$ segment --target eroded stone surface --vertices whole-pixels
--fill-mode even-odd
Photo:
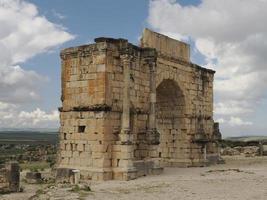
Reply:
[[[60,147],[58,159],[58,168],[78,169],[81,173],[81,179],[105,180],[112,179],[127,180],[148,174],[157,174],[161,172],[163,166],[202,166],[208,161],[209,157],[218,157],[218,150],[217,141],[221,137],[213,120],[213,85],[214,71],[203,68],[190,62],[189,56],[189,45],[145,29],[140,47],[134,45],[123,39],[97,38],[93,44],[65,49],[61,51],[62,67],[62,106],[60,110],[61,127],[60,132]]]

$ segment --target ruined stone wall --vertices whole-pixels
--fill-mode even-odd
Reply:
[[[153,159],[159,157],[155,153],[155,149],[148,139],[149,122],[151,85],[150,80],[151,76],[149,64],[155,63],[155,51],[151,49],[142,49],[131,44],[124,40],[110,43],[110,47],[107,52],[108,55],[107,60],[108,65],[107,70],[110,75],[109,82],[109,89],[111,93],[112,106],[110,115],[115,116],[115,119],[120,119],[120,122],[110,120],[109,123],[113,124],[113,135],[115,132],[118,136],[118,139],[113,146],[112,153],[112,166],[115,178],[116,179],[122,179],[121,176],[125,170],[136,171],[136,176],[144,175],[150,173],[147,169],[152,170],[156,169]]]
[[[160,112],[157,113],[158,124],[158,128],[162,136],[160,145],[162,148],[162,154],[168,161],[170,165],[178,166],[199,164],[204,162],[203,149],[203,145],[191,142],[198,137],[211,137],[213,130],[212,107],[213,102],[212,91],[213,74],[209,72],[199,69],[187,63],[179,64],[179,62],[171,61],[165,57],[164,59],[158,58],[157,69],[158,86],[157,89],[157,105],[159,109],[165,109],[166,114],[160,117]],[[164,105],[160,100],[166,100]],[[204,83],[204,78],[208,79]],[[176,94],[172,92],[176,90]],[[169,80],[169,84],[168,82],[164,80]]]
[[[115,136],[108,134],[110,127],[105,123],[109,118],[109,113],[105,112],[110,109],[110,98],[106,98],[107,93],[106,90],[107,79],[106,66],[106,47],[104,43],[97,44],[67,49],[61,54],[62,60],[62,108],[60,118],[61,118],[60,143],[60,157],[59,159],[60,167],[73,168],[77,168],[86,172],[81,174],[86,178],[103,179],[111,179],[110,167],[111,163],[111,144],[114,140]]]
[[[153,48],[157,50],[158,54],[162,54],[169,57],[186,61],[186,62],[190,62],[190,48],[189,44],[173,39],[169,37],[152,31],[148,29],[144,29],[141,40],[141,47],[148,47]]]
[[[157,128],[161,135],[159,153],[162,157],[165,165],[176,166],[181,166],[202,165],[205,161],[207,155],[204,155],[204,150],[208,154],[218,153],[217,145],[212,142],[202,144],[200,140],[211,140],[213,136],[213,83],[214,71],[203,68],[190,62],[189,57],[189,46],[185,44],[149,30],[145,29],[143,35],[141,47],[155,47],[158,53],[156,70],[157,74],[156,76],[157,92]],[[162,115],[162,110],[165,111]]]
[[[106,56],[105,47],[100,44],[94,44],[78,48],[74,48],[66,49],[62,55],[62,100],[64,110],[70,110],[75,108],[84,107],[92,107],[98,104],[106,104],[109,99],[105,97],[107,94],[105,90],[106,78],[105,68]]]
[[[80,169],[82,178],[100,180],[114,179],[127,180],[151,173],[158,173],[162,166],[189,166],[204,165],[209,154],[217,153],[217,145],[212,140],[214,135],[212,114],[213,108],[213,81],[214,71],[205,69],[190,62],[189,46],[183,43],[145,29],[140,47],[134,45],[123,39],[101,38],[95,39],[95,44],[76,47],[66,49],[61,52],[62,66],[62,106],[60,110],[61,127],[60,132],[60,146],[58,162],[58,168]]]
[[[146,60],[142,59],[147,55],[139,48],[130,44],[125,40],[119,40],[99,38],[94,45],[83,46],[64,50],[61,54],[62,62],[62,105],[60,117],[61,119],[59,165],[60,168],[66,168],[70,167],[82,170],[82,174],[85,178],[100,179],[129,179],[125,173],[130,170],[134,172],[132,176],[138,176],[137,172],[141,175],[146,174],[145,169],[146,162],[140,163],[144,158],[149,158],[150,147],[146,140],[146,134],[148,127],[149,104],[150,92],[149,68]],[[125,111],[130,115],[125,117]],[[126,66],[129,70],[126,72]]]

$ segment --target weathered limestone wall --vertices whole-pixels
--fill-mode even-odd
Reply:
[[[101,105],[108,103],[109,98],[105,98],[107,94],[105,90],[106,79],[107,79],[105,71],[106,53],[105,51],[106,47],[100,44],[92,44],[94,45],[83,46],[78,48],[74,48],[66,49],[62,55],[62,91],[63,107],[66,111],[74,108],[95,106],[99,104]]]
[[[143,35],[141,45],[143,47],[154,47],[159,53],[157,60],[157,73],[156,77],[157,91],[157,120],[158,130],[161,136],[159,153],[167,165],[175,166],[202,165],[206,160],[203,150],[207,151],[207,154],[218,154],[217,149],[217,145],[212,142],[201,143],[200,139],[209,140],[211,141],[213,134],[213,83],[214,71],[206,69],[191,63],[189,59],[189,46],[181,42],[169,38],[163,35],[145,29]]]
[[[131,179],[144,174],[153,173],[153,169],[158,170],[158,169],[151,160],[150,151],[155,150],[146,138],[148,126],[148,120],[150,105],[150,76],[148,63],[151,55],[154,56],[155,50],[143,50],[130,44],[125,40],[117,40],[105,38],[97,38],[96,44],[67,49],[61,52],[62,64],[62,97],[63,105],[61,109],[60,151],[59,164],[59,168],[77,168],[81,170],[81,174],[84,178],[101,179]]]
[[[141,47],[147,47],[154,48],[157,50],[158,54],[163,54],[170,57],[183,60],[189,62],[190,62],[190,48],[189,44],[176,40],[164,35],[151,31],[148,29],[144,29],[144,31],[141,40]]]
[[[217,146],[214,139],[212,114],[213,108],[213,81],[214,71],[205,69],[190,62],[189,57],[189,45],[145,29],[140,48],[131,44],[126,40],[122,39],[102,38],[95,39],[95,44],[65,49],[61,52],[62,66],[62,104],[60,117],[61,121],[60,139],[60,148],[58,162],[58,168],[64,169],[68,168],[81,170],[81,178],[100,180],[114,179],[127,180],[151,173],[159,173],[162,166],[189,166],[204,165],[209,154],[218,155]]]
[[[204,162],[204,158],[201,152],[202,146],[196,143],[192,143],[192,140],[199,136],[207,137],[212,135],[213,128],[212,111],[212,83],[213,75],[201,71],[193,68],[186,68],[174,62],[169,62],[165,60],[158,59],[157,71],[159,80],[159,85],[157,91],[157,104],[160,109],[165,109],[167,115],[163,116],[158,116],[159,131],[162,130],[162,138],[160,146],[166,146],[162,150],[167,159],[172,162],[171,165],[176,165],[175,162],[179,165],[183,163],[187,165]],[[203,73],[209,79],[210,85],[207,81],[206,86],[203,86],[202,78]],[[164,105],[161,101],[161,99],[166,100]],[[170,66],[168,68],[166,71],[166,66]],[[174,89],[177,93],[173,93]],[[169,83],[166,82],[168,79]]]
[[[88,172],[90,170],[91,174],[82,173],[85,176],[92,177],[95,179],[111,179],[110,167],[111,149],[111,144],[113,140],[112,135],[106,134],[109,127],[106,126],[104,122],[108,117],[105,111],[110,109],[109,98],[106,98],[107,92],[106,93],[107,76],[105,66],[106,68],[106,48],[105,44],[94,44],[83,47],[66,49],[61,55],[62,59],[62,103],[63,105],[60,116],[61,120],[61,126],[60,135],[61,139],[60,148],[60,167],[66,168],[72,166]]]
[[[146,138],[147,124],[149,108],[149,95],[150,90],[149,79],[149,69],[142,59],[143,57],[141,50],[125,41],[121,41],[121,44],[114,42],[110,44],[110,48],[108,51],[108,65],[107,69],[110,70],[109,89],[111,92],[112,106],[111,110],[118,112],[111,115],[116,115],[120,114],[121,121],[118,123],[109,121],[110,123],[117,126],[113,128],[114,132],[118,134],[118,139],[113,146],[112,155],[112,165],[114,177],[116,179],[126,179],[122,177],[127,171],[133,172],[128,176],[138,176],[147,174],[145,165],[146,166],[148,162],[144,161],[145,158],[149,159],[149,150]],[[148,168],[153,168],[153,166]]]

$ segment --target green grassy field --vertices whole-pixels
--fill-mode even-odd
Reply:
[[[0,131],[0,144],[56,144],[58,140],[58,132],[47,132],[29,131]]]
[[[44,161],[42,162],[34,162],[24,163],[20,164],[20,168],[23,170],[37,171],[41,171],[45,169],[50,168],[50,163]]]
[[[49,148],[48,156],[53,157],[55,153],[55,148],[54,148],[58,141],[58,132],[49,132],[27,131],[0,131],[0,164],[10,160],[15,160],[21,162],[21,169],[28,169],[32,171],[37,170],[41,170],[47,168],[49,168],[50,164],[49,160],[43,161],[42,160],[38,161],[38,157],[35,155],[39,155],[37,150],[35,153],[35,150]],[[28,156],[29,151],[33,153]],[[31,161],[33,157],[33,161]]]

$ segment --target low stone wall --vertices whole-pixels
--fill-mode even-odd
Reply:
[[[10,162],[3,165],[0,165],[0,193],[17,192],[21,191],[20,190],[20,171],[19,164],[16,162]]]
[[[42,174],[39,172],[27,172],[26,175],[26,182],[31,184],[40,183],[42,182]]]
[[[261,155],[260,154],[260,148],[257,146],[246,146],[244,147],[239,146],[235,147],[231,148],[232,147],[227,147],[223,149],[222,148],[221,155],[235,156],[236,155],[243,155],[247,157],[252,157]]]
[[[56,174],[56,181],[59,183],[63,183],[78,184],[80,180],[80,170],[64,168],[58,168]]]

